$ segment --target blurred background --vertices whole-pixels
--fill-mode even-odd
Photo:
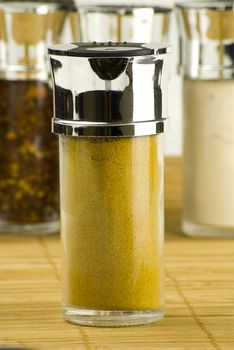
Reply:
[[[174,12],[172,12],[169,19],[168,32],[164,37],[173,47],[173,53],[171,59],[171,77],[169,85],[168,100],[169,100],[168,109],[169,121],[168,126],[168,130],[165,137],[165,151],[167,155],[180,155],[182,151],[182,114],[181,87],[182,89],[181,78],[177,73],[178,57],[179,57],[178,50],[178,37],[176,21]],[[172,7],[176,1],[173,0],[146,0],[148,1],[142,0],[132,0],[127,2],[124,0],[94,0],[90,1],[80,0],[75,0],[75,6],[98,5],[122,5],[126,6],[128,4],[139,6],[149,5],[163,7]],[[63,34],[59,41],[64,42],[80,40],[82,38],[78,35],[73,35],[79,31],[79,24],[77,23],[77,19],[74,15],[73,19],[65,21]],[[157,23],[150,39],[152,41],[157,41],[162,39],[157,33],[161,25]],[[141,30],[145,27],[148,31],[147,27],[149,24],[146,19],[145,23],[141,22],[139,26],[139,30],[135,37],[139,38],[139,41],[143,39],[143,34],[140,39]],[[97,25],[96,29],[92,29],[92,19],[89,23],[89,34],[94,35],[97,27],[101,30],[102,22],[97,20]],[[61,4],[71,4],[72,8],[72,0],[60,0]],[[125,25],[130,28],[131,24],[125,19]],[[84,41],[88,38],[83,37]]]
[[[39,230],[53,231],[58,228],[58,172],[52,170],[58,168],[58,151],[55,137],[51,133],[50,119],[53,115],[51,83],[47,55],[47,47],[53,44],[84,41],[141,42],[165,42],[172,45],[170,77],[168,89],[168,109],[162,109],[163,118],[168,117],[168,129],[165,135],[165,152],[167,156],[180,156],[182,151],[182,74],[178,74],[179,56],[179,33],[174,8],[175,0],[115,0],[84,0],[10,1],[0,1],[0,88],[2,96],[0,103],[0,134],[0,172],[2,176],[0,180],[0,210],[6,231],[13,228],[6,223],[9,221],[41,225]],[[233,10],[223,11],[223,2],[219,2],[220,9],[209,10],[204,14],[203,7],[208,5],[201,5],[201,15],[195,12],[181,14],[185,25],[179,26],[186,35],[180,37],[182,49],[182,37],[191,39],[192,45],[186,43],[181,51],[183,58],[187,55],[188,66],[200,72],[200,68],[219,72],[218,78],[222,78],[223,72],[232,72],[233,32]],[[205,155],[210,153],[204,148],[207,144],[203,129],[198,131],[195,139],[203,148],[199,152]],[[226,130],[226,126],[218,124],[220,119],[217,114],[217,131]],[[189,157],[189,175],[191,164],[200,159],[200,154],[197,158]],[[207,107],[208,99],[194,104]],[[216,152],[214,172],[223,167],[216,163],[217,157]],[[188,103],[188,116],[195,109]],[[220,145],[216,146],[221,155],[219,159],[224,159]],[[85,82],[87,77],[84,70],[81,80]],[[230,187],[231,189],[233,174],[230,170]],[[209,92],[208,98],[214,99],[213,92]],[[230,149],[230,159],[227,164],[234,158]],[[215,87],[218,102],[220,94]],[[167,105],[166,96],[161,105]],[[193,144],[190,149],[197,151]],[[211,125],[214,124],[213,112]],[[146,94],[142,94],[141,99],[144,99]],[[217,76],[213,79],[217,84]],[[225,150],[226,158],[229,152]],[[18,226],[13,229],[18,232]],[[21,215],[23,208],[25,215]],[[29,170],[36,169],[34,173]],[[220,177],[222,183],[223,173]],[[216,3],[211,1],[212,6]],[[193,126],[190,130],[195,131]],[[191,0],[186,2],[191,4]]]

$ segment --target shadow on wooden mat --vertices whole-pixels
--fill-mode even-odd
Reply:
[[[181,214],[179,210],[175,211],[171,211],[166,210],[165,213],[165,239],[168,240],[175,240],[182,239],[185,237],[184,236],[181,229]]]
[[[166,240],[174,240],[183,239],[184,237],[181,231],[181,197],[182,199],[181,190],[181,186],[182,182],[181,175],[181,157],[165,157],[165,191],[164,195],[165,199],[165,232]]]

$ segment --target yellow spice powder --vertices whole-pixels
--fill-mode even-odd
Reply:
[[[60,137],[61,206],[61,218],[63,247],[63,302],[65,306],[81,308],[108,310],[131,310],[156,309],[163,306],[163,168],[162,135],[128,138],[107,138],[100,137],[94,138]]]

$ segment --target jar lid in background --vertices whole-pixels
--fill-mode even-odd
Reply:
[[[234,1],[194,1],[190,2],[177,4],[177,17],[179,26],[180,40],[180,71],[186,76],[193,79],[234,79]]]
[[[81,3],[77,1],[78,2],[75,1],[77,5],[77,7],[81,9],[85,9],[90,12],[95,12],[112,13],[127,14],[131,14],[136,10],[141,10],[139,9],[145,10],[150,9],[157,13],[168,13],[172,11],[172,8],[171,8],[167,6],[162,6],[144,3],[132,4],[125,3],[124,5],[118,5],[114,3],[112,5],[111,3],[105,4],[97,5],[90,3]]]
[[[46,79],[48,68],[46,56],[47,49],[47,45],[59,42],[60,37],[65,17],[65,12],[61,10],[61,1],[47,1],[0,1],[0,67],[1,75],[7,76],[10,79],[25,79],[25,71],[28,78],[34,78],[35,74],[39,74]]]

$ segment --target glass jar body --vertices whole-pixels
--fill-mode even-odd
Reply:
[[[156,321],[163,317],[164,295],[163,240],[164,229],[163,212],[163,162],[162,135],[157,136],[127,137],[88,137],[90,138],[60,136],[60,167],[61,223],[63,254],[62,270],[63,274],[63,309],[65,318],[73,323],[97,326],[125,326]]]
[[[0,105],[0,171],[1,175],[0,180],[0,231],[2,232],[35,235],[42,234],[47,234],[57,232],[59,228],[58,217],[58,170],[57,141],[50,132],[50,120],[52,113],[53,104],[52,99],[52,92],[47,82],[30,80],[8,80],[0,79],[1,96]]]
[[[184,79],[184,162],[183,169],[184,187],[183,220],[183,230],[186,234],[194,236],[234,237],[234,134],[234,80],[196,80]]]

